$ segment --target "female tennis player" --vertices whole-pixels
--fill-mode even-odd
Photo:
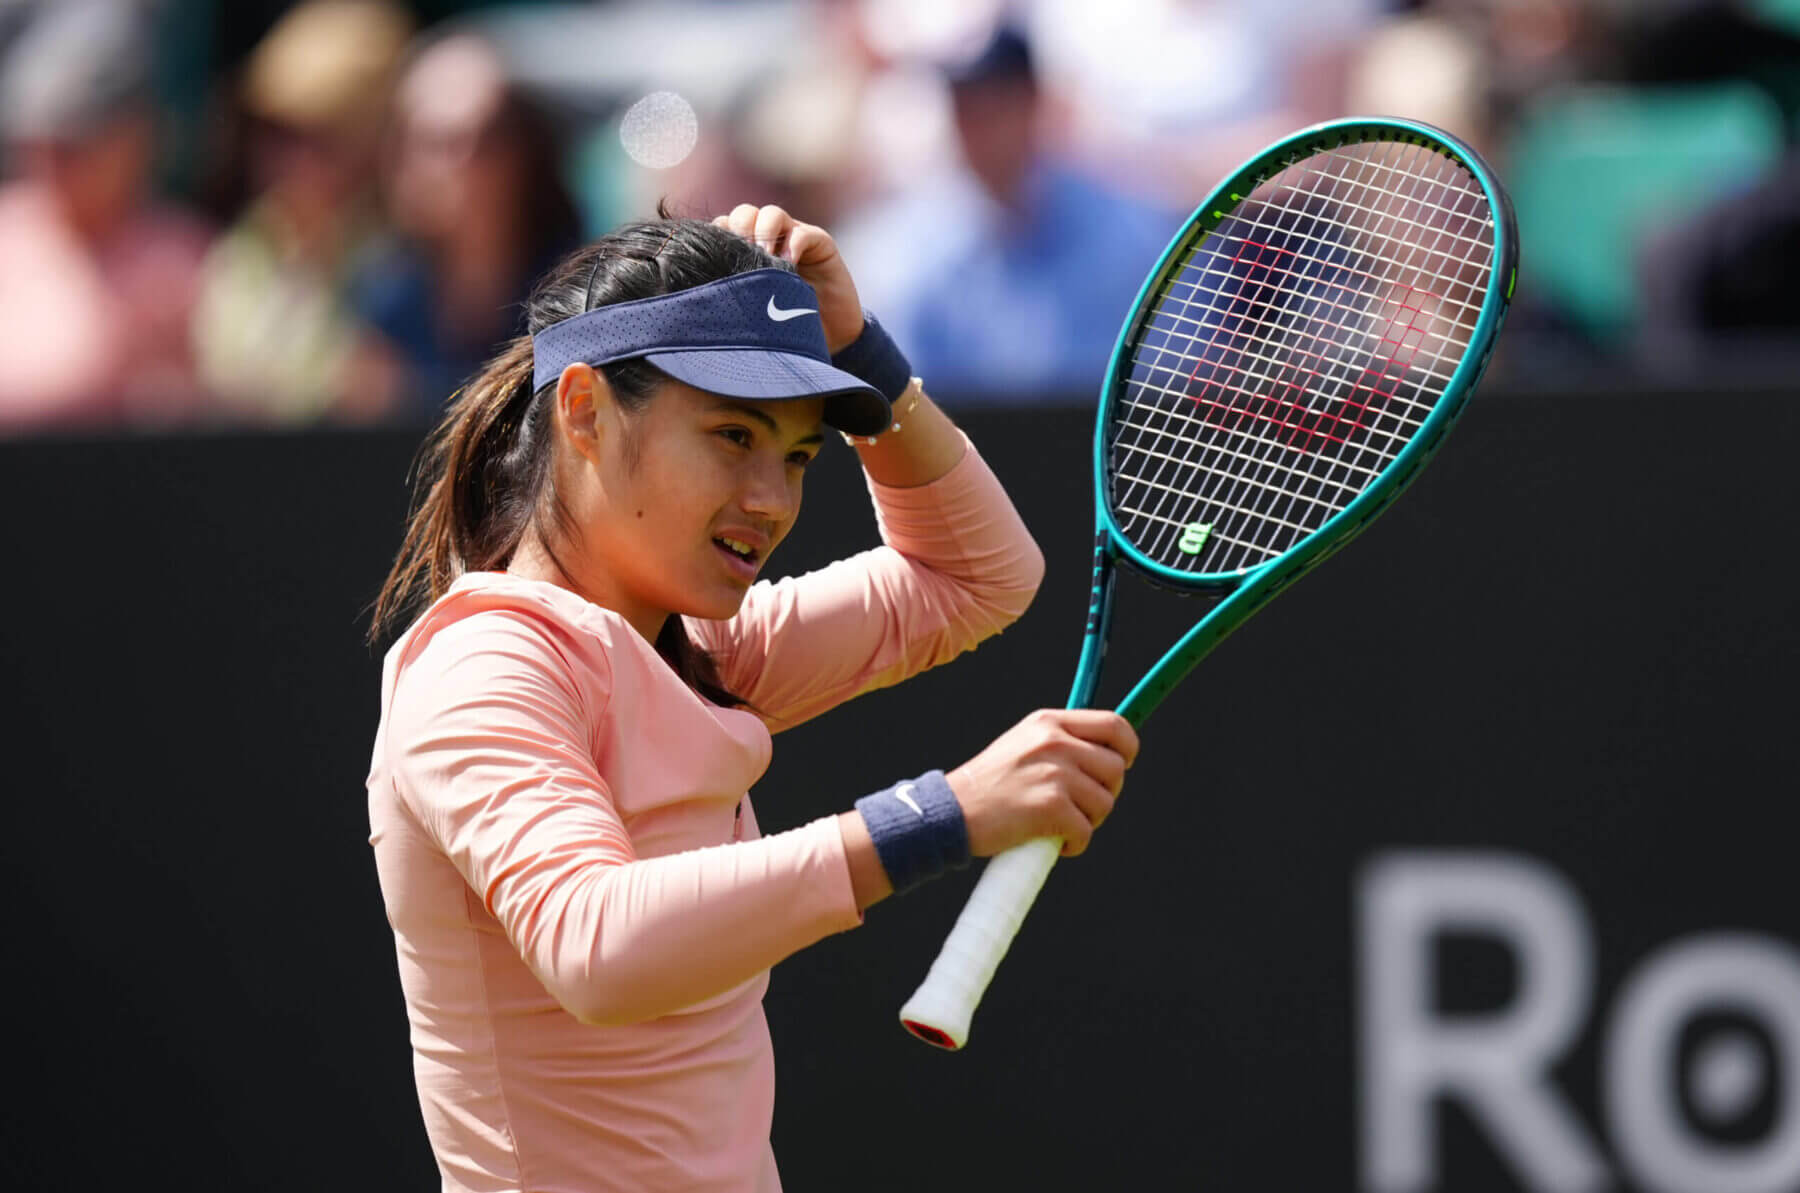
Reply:
[[[842,813],[764,838],[746,793],[768,766],[772,733],[967,651],[1023,613],[1042,575],[1042,556],[977,450],[924,393],[897,347],[865,312],[830,235],[775,208],[744,205],[712,222],[668,218],[630,225],[576,253],[541,282],[528,305],[528,330],[461,392],[426,449],[412,522],[376,609],[377,632],[428,602],[385,656],[382,712],[368,784],[373,845],[409,1013],[416,1080],[428,1134],[447,1190],[774,1190],[772,1052],[761,1004],[771,965],[827,935],[858,926],[868,905],[1033,837],[1060,836],[1076,855],[1110,811],[1138,745],[1131,727],[1109,711],[1036,711],[971,760],[863,797]],[[758,582],[757,573],[798,516],[803,475],[829,428],[855,436],[884,545],[799,578]],[[846,724],[844,732],[929,734],[929,727]]]

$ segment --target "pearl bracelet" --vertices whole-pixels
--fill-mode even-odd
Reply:
[[[902,421],[910,416],[917,404],[922,393],[922,380],[915,376],[910,379],[906,392],[911,396],[905,408],[896,412],[892,424],[883,434],[895,433],[902,430]],[[880,436],[856,436],[846,432],[839,432],[845,442],[851,446],[875,444]]]

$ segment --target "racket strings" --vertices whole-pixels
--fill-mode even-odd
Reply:
[[[1279,438],[1285,443],[1292,444],[1297,437],[1296,432],[1313,432],[1318,430],[1318,420],[1314,420],[1314,425],[1308,426],[1304,414],[1298,418],[1297,423],[1284,415],[1291,415],[1300,408],[1294,402],[1282,402],[1274,408],[1280,413],[1271,416],[1267,411],[1267,403],[1261,403],[1264,409],[1258,409],[1258,403],[1246,403],[1254,418],[1255,425],[1253,429],[1268,432],[1276,427],[1280,428]],[[1398,355],[1398,349],[1405,347],[1408,335],[1416,322],[1420,309],[1407,301],[1416,287],[1409,287],[1407,292],[1395,299],[1399,310],[1413,312],[1407,320],[1407,325],[1399,334],[1382,336],[1382,340],[1392,339],[1395,347],[1386,353],[1390,360]],[[1255,398],[1257,395],[1247,393],[1243,387],[1230,385],[1229,376],[1221,377],[1215,369],[1212,381],[1220,386],[1226,395]],[[1258,305],[1273,307],[1278,300],[1277,295],[1266,293],[1252,293],[1247,304],[1253,313]],[[1324,353],[1316,349],[1309,352],[1302,348],[1299,353],[1301,360],[1311,356],[1313,362],[1300,365],[1316,377],[1323,376],[1313,364],[1324,358]],[[1228,397],[1226,402],[1217,401],[1217,395],[1210,399],[1201,393],[1200,400],[1212,408],[1209,412],[1215,414],[1220,410],[1231,411],[1232,407]],[[1268,276],[1258,279],[1254,268],[1241,274],[1253,282],[1260,280],[1266,289],[1277,291],[1283,289],[1279,282],[1272,282]],[[1355,390],[1345,396],[1340,389],[1338,397],[1347,397],[1359,421],[1369,408],[1367,403],[1355,401]],[[1366,383],[1375,391],[1381,391],[1380,381],[1369,383],[1369,364],[1366,360],[1363,364],[1363,375],[1358,379],[1360,388]],[[1264,381],[1269,375],[1266,367],[1259,369],[1254,365],[1244,370],[1253,381]],[[1276,245],[1273,237],[1268,237],[1263,241],[1254,242],[1265,247],[1274,246],[1285,251],[1285,246]],[[1297,231],[1304,232],[1308,229],[1296,229],[1291,222],[1284,221],[1288,226],[1273,229],[1278,232]],[[1266,443],[1255,459],[1266,461],[1271,457]],[[1366,277],[1376,277],[1371,271],[1350,268],[1349,272]],[[1331,262],[1337,272],[1342,273],[1345,262],[1340,259]],[[1327,432],[1328,439],[1341,444],[1348,441]],[[1235,347],[1242,353],[1243,344],[1233,344],[1226,339],[1226,348]],[[1239,255],[1234,257],[1231,266],[1235,266],[1244,259],[1240,250]],[[1367,171],[1359,172],[1358,182],[1367,182]],[[1234,424],[1229,414],[1222,421],[1225,426],[1230,427]],[[1251,222],[1265,228],[1270,227],[1263,221],[1252,218]],[[1316,206],[1309,205],[1309,214],[1314,215],[1318,214]],[[1409,364],[1417,357],[1416,345],[1415,351],[1409,354]],[[1253,259],[1253,266],[1266,264],[1265,260]],[[1341,286],[1345,284],[1345,280],[1341,277],[1332,280]],[[1197,379],[1200,370],[1196,367],[1190,381]],[[1357,293],[1364,293],[1360,283],[1349,283],[1357,286]],[[1382,431],[1390,430],[1377,422],[1376,429]],[[1401,317],[1398,310],[1391,320],[1396,322]],[[1289,385],[1293,386],[1293,379],[1291,375],[1285,379]],[[1307,469],[1309,473],[1316,474],[1316,467]],[[1315,288],[1311,296],[1316,297],[1318,292]],[[1382,391],[1392,396],[1395,391]],[[1268,361],[1270,357],[1262,356],[1261,360]],[[1316,228],[1317,221],[1309,221]],[[1299,346],[1290,344],[1290,350]],[[1279,365],[1291,362],[1274,362]],[[1372,347],[1371,354],[1379,348]],[[1341,417],[1336,425],[1342,425]],[[1342,221],[1327,221],[1341,224]],[[1385,367],[1380,373],[1385,376]],[[1314,494],[1304,493],[1310,498]],[[1188,392],[1193,393],[1191,384]],[[1427,204],[1431,206],[1442,206],[1437,204]],[[1341,377],[1332,380],[1342,381]],[[1308,447],[1315,446],[1307,442]],[[1290,496],[1293,489],[1290,484]]]
[[[1290,403],[1283,403],[1274,408],[1277,414],[1269,414],[1265,408],[1256,408],[1255,403],[1246,403],[1246,407],[1256,420],[1252,430],[1272,430],[1278,426],[1281,438],[1291,444],[1297,432],[1305,432],[1317,429],[1305,425],[1305,417],[1301,416],[1297,423],[1282,415],[1297,409]],[[1188,527],[1189,524],[1178,518],[1171,518],[1165,515],[1166,499],[1161,506],[1151,509],[1124,502],[1122,506],[1140,516],[1148,516],[1166,528],[1161,531],[1161,539],[1166,546],[1170,533],[1174,533],[1175,527]],[[1201,403],[1202,407],[1210,407],[1203,411],[1211,417],[1207,421],[1220,421],[1221,425],[1231,426],[1231,421],[1229,401],[1219,401],[1221,394],[1193,394],[1192,387],[1184,387]],[[1283,482],[1289,491],[1300,491],[1310,500],[1318,500],[1314,494],[1309,492],[1309,478],[1291,474],[1284,477],[1273,477],[1279,482]],[[1228,533],[1221,533],[1215,542],[1215,548],[1236,545],[1253,549],[1262,543],[1248,543],[1234,534]],[[1255,511],[1248,511],[1229,498],[1224,498],[1221,503],[1222,510],[1242,518],[1255,515]],[[1270,458],[1265,443],[1261,450],[1248,457],[1242,453],[1232,453],[1238,457],[1238,461],[1246,461],[1252,464],[1260,464]],[[1213,381],[1222,381],[1222,390],[1233,392],[1239,396],[1255,396],[1255,394],[1247,394],[1247,390],[1242,387],[1236,387],[1223,378],[1213,375]],[[1279,365],[1284,362],[1274,362],[1273,357],[1264,354],[1248,353],[1264,363],[1264,369],[1260,369],[1263,375],[1267,374],[1267,366],[1270,362]],[[1256,304],[1271,304],[1271,297],[1267,295],[1256,295],[1251,301],[1251,311],[1255,311]],[[1245,344],[1234,344],[1227,337],[1226,340],[1215,340],[1215,344],[1221,344],[1228,349],[1238,349],[1241,355]],[[1303,234],[1309,230],[1304,227],[1287,227],[1287,229],[1277,229],[1281,232],[1297,230]],[[1192,306],[1193,299],[1192,295],[1181,295],[1177,292],[1182,301]],[[1315,376],[1319,376],[1319,371],[1310,365],[1303,365]],[[1219,419],[1218,415],[1221,409],[1229,413],[1226,419]],[[1238,261],[1242,261],[1242,253],[1238,256],[1233,258],[1233,266],[1237,265]],[[1324,355],[1315,351],[1309,355],[1317,359]],[[1211,323],[1211,318],[1201,318],[1202,325]],[[1174,491],[1174,486],[1163,486],[1165,492]],[[1246,372],[1259,372],[1254,364]],[[1344,306],[1335,302],[1327,302],[1327,306]],[[1206,288],[1202,285],[1202,290],[1218,293],[1212,288]],[[1217,302],[1210,302],[1210,306],[1217,311]],[[1251,281],[1255,281],[1255,272],[1250,272]],[[1199,374],[1199,364],[1192,373]],[[1168,453],[1163,453],[1166,459],[1172,459]],[[1278,497],[1278,493],[1268,493],[1273,497]],[[1250,381],[1261,380],[1255,376]],[[1313,297],[1318,297],[1318,292],[1314,292]],[[1260,477],[1263,483],[1268,478]],[[1127,446],[1138,446],[1138,444],[1127,444]],[[1274,238],[1269,238],[1272,244]],[[1220,362],[1215,358],[1215,364]],[[1301,483],[1296,485],[1296,480]],[[1309,267],[1308,273],[1312,272]]]
[[[1416,275],[1397,274],[1393,268],[1387,268],[1381,281],[1391,281],[1392,286],[1404,286],[1404,292],[1398,292],[1390,299],[1396,307],[1388,318],[1388,328],[1377,331],[1378,338],[1369,344],[1370,354],[1383,353],[1387,363],[1377,370],[1370,362],[1363,362],[1363,373],[1358,379],[1354,390],[1345,396],[1347,405],[1354,410],[1354,418],[1359,424],[1370,411],[1370,405],[1364,401],[1354,401],[1358,390],[1368,386],[1371,402],[1376,394],[1387,394],[1395,397],[1399,392],[1399,386],[1389,390],[1382,389],[1382,381],[1390,379],[1391,365],[1399,362],[1402,353],[1406,354],[1406,365],[1417,363],[1418,349],[1424,342],[1424,335],[1416,339],[1410,334],[1417,329],[1418,319],[1424,312],[1424,299],[1417,296],[1420,280]],[[1416,169],[1420,155],[1419,149],[1408,149],[1412,159],[1404,164],[1413,174],[1413,181],[1401,191],[1392,185],[1389,178],[1384,178],[1381,173],[1393,173],[1393,171],[1382,171],[1381,167],[1389,165],[1379,159],[1372,163],[1377,167],[1373,173],[1367,169],[1357,169],[1354,180],[1355,184],[1368,185],[1380,191],[1386,191],[1392,200],[1403,203],[1409,200],[1424,200],[1423,206],[1444,211],[1443,203],[1433,203],[1423,197],[1430,192],[1422,193],[1417,180],[1425,173]],[[1339,276],[1331,280],[1335,283],[1343,283],[1343,270],[1350,269],[1350,274],[1361,275],[1352,285],[1357,293],[1366,293],[1366,283],[1360,280],[1364,277],[1376,277],[1371,270],[1360,270],[1354,266],[1348,266],[1340,257],[1331,262]],[[1318,237],[1318,206],[1310,202],[1306,209],[1313,218],[1307,222],[1307,229],[1295,229],[1290,220],[1281,220],[1277,230],[1301,230]],[[1289,419],[1273,419],[1283,427],[1283,433],[1280,437],[1284,443],[1294,444],[1294,426]],[[1355,189],[1346,194],[1341,187],[1334,187],[1334,195],[1368,211],[1367,203],[1354,203]],[[1390,440],[1398,434],[1406,434],[1406,428],[1389,428],[1376,419],[1374,428],[1378,432],[1390,432]],[[1416,253],[1410,261],[1406,261],[1406,265],[1414,266],[1432,274],[1438,274],[1438,270],[1429,267],[1429,263],[1422,263]],[[1348,443],[1348,438],[1337,435],[1328,435],[1329,440],[1341,444]],[[1271,459],[1270,447],[1266,444],[1257,459]],[[1275,304],[1274,295],[1255,295],[1266,304]],[[1265,221],[1256,219],[1255,209],[1251,209],[1250,221],[1266,228]],[[1404,440],[1398,443],[1380,444],[1376,446],[1387,446],[1392,450],[1397,450],[1397,446],[1404,446]],[[1263,279],[1274,290],[1280,290],[1282,283]],[[1443,252],[1453,252],[1454,246],[1446,248],[1441,244],[1432,246]],[[1355,493],[1344,493],[1336,496],[1345,503]],[[1318,467],[1314,458],[1314,465],[1309,470],[1309,475],[1318,476]],[[1305,419],[1301,419],[1301,430],[1318,430],[1318,426],[1305,427]],[[1336,426],[1343,427],[1343,412],[1339,411]],[[1291,504],[1294,491],[1291,486],[1288,497],[1283,504]],[[1319,359],[1324,354],[1317,350],[1309,354]],[[1400,257],[1389,255],[1390,263],[1395,263]],[[1255,430],[1269,430],[1269,426],[1258,425]],[[1343,221],[1328,221],[1324,223],[1335,223],[1343,228]],[[1363,158],[1363,167],[1371,163],[1367,158]],[[1253,365],[1250,372],[1266,372],[1260,371]],[[1433,162],[1434,158],[1426,158],[1427,162]],[[1398,325],[1404,317],[1404,326]],[[1274,244],[1273,238],[1269,238],[1269,243]],[[1250,274],[1251,279],[1255,279],[1255,274]],[[1311,498],[1313,493],[1304,493]],[[1317,446],[1307,442],[1306,446]],[[1230,426],[1228,417],[1225,424]],[[1243,254],[1238,254],[1238,262]],[[1443,353],[1434,353],[1439,357]],[[1350,367],[1356,367],[1354,361]],[[1341,460],[1341,451],[1337,455]],[[1339,179],[1344,177],[1339,172]],[[1302,367],[1313,367],[1309,364]],[[1292,383],[1290,375],[1287,379]],[[1410,346],[1412,351],[1406,351]]]
[[[1132,345],[1131,372],[1113,403],[1109,439],[1110,501],[1121,531],[1145,556],[1172,568],[1209,574],[1243,570],[1278,555],[1354,500],[1411,441],[1467,352],[1493,268],[1494,222],[1481,186],[1459,164],[1424,146],[1379,143],[1338,148],[1290,164],[1260,184],[1166,272]]]
[[[1325,296],[1313,295],[1307,300],[1345,315],[1361,315],[1362,309],[1350,303],[1336,302]],[[1211,330],[1197,320],[1171,310],[1170,317],[1173,324],[1193,323],[1197,332]],[[1174,358],[1192,364],[1201,363],[1198,358],[1183,355],[1178,352],[1171,352]],[[1447,384],[1450,378],[1430,370],[1425,370],[1431,377],[1442,384]],[[1298,292],[1290,287],[1280,292],[1291,297]],[[1248,355],[1255,355],[1253,345],[1241,349]],[[1271,276],[1279,275],[1282,271],[1270,270]],[[1267,362],[1269,358],[1259,356],[1258,359]],[[1188,301],[1193,302],[1190,295]]]
[[[1292,403],[1285,403],[1272,408],[1276,413],[1272,414],[1265,410],[1257,408],[1257,403],[1250,401],[1243,405],[1255,416],[1251,428],[1265,430],[1280,427],[1286,438],[1292,440],[1294,431],[1307,429],[1303,426],[1297,427],[1282,415],[1297,408]],[[1245,387],[1232,385],[1229,376],[1221,377],[1215,368],[1211,380],[1221,384],[1222,393],[1209,396],[1203,392],[1197,395],[1199,402],[1203,407],[1203,412],[1212,416],[1205,421],[1220,423],[1229,428],[1233,421],[1228,417],[1222,420],[1217,417],[1217,410],[1222,406],[1229,410],[1229,397],[1226,403],[1220,403],[1217,398],[1231,394],[1254,398],[1254,394],[1248,393]],[[1285,362],[1276,361],[1272,354],[1245,352],[1247,346],[1242,342],[1243,338],[1240,334],[1236,343],[1229,337],[1209,337],[1208,345],[1220,347],[1227,351],[1235,350],[1241,355],[1248,355],[1261,362],[1261,369],[1254,365],[1243,371],[1249,376],[1245,378],[1253,383],[1268,375],[1270,364],[1278,367]],[[1173,308],[1184,318],[1190,313],[1184,309],[1194,304],[1194,293],[1182,294],[1179,287],[1173,287],[1164,296],[1163,308],[1165,312],[1172,308],[1168,300],[1171,293],[1181,302],[1182,306]],[[1215,317],[1219,309],[1216,298],[1207,302],[1208,313],[1200,318],[1197,325],[1210,331],[1212,325],[1217,322]],[[1271,305],[1275,296],[1267,293],[1253,293],[1248,296],[1247,309],[1254,316],[1257,305]],[[1215,353],[1210,361],[1203,359],[1196,364],[1187,381],[1196,380],[1202,367],[1208,363],[1217,364],[1227,362],[1229,358]],[[1224,287],[1205,286],[1203,282],[1193,288],[1197,291],[1204,291],[1215,296],[1224,294]],[[1254,464],[1267,459],[1268,453],[1265,447],[1247,458]],[[1273,229],[1279,233],[1297,231],[1304,234],[1310,227],[1294,227],[1292,221],[1288,221],[1289,227]],[[1275,479],[1286,482],[1290,490],[1297,488],[1293,481],[1301,478],[1292,475]],[[1228,273],[1243,258],[1241,248],[1226,268]],[[1159,518],[1167,527],[1185,524],[1173,519]],[[1326,306],[1342,308],[1349,304],[1331,301],[1328,297]],[[1317,378],[1323,377],[1319,370],[1308,365],[1309,371]],[[1316,351],[1308,354],[1316,360],[1323,358],[1323,353]],[[1194,394],[1193,386],[1184,383],[1183,391]],[[1248,280],[1256,281],[1254,270],[1247,271]],[[1242,514],[1241,507],[1230,506],[1230,512]],[[1169,346],[1166,341],[1158,346],[1166,352]],[[1226,535],[1220,542],[1232,541],[1232,536]],[[1308,275],[1314,272],[1310,266],[1303,271]],[[1319,292],[1316,288],[1309,297],[1318,297]],[[1170,367],[1166,361],[1157,361],[1165,368]],[[1265,237],[1268,243],[1274,243],[1274,237]],[[1176,355],[1186,357],[1188,353],[1178,351]],[[1153,512],[1145,509],[1144,513],[1162,513],[1161,509]],[[1193,256],[1191,252],[1188,264],[1191,269]],[[1335,278],[1341,285],[1348,279]],[[1266,285],[1270,279],[1265,276],[1261,281]],[[1191,459],[1191,453],[1184,453],[1184,457]],[[1243,453],[1232,453],[1243,459]],[[1345,262],[1337,261],[1333,265],[1340,265]],[[1304,313],[1318,314],[1316,310]],[[1309,226],[1315,226],[1311,221],[1307,221]],[[1241,331],[1241,327],[1229,330]],[[1204,409],[1209,404],[1213,409]],[[1316,392],[1312,397],[1316,402]],[[1207,264],[1217,265],[1215,261]],[[1299,421],[1304,424],[1304,417]],[[1170,387],[1161,386],[1165,390]],[[1168,430],[1166,426],[1160,429]]]
[[[1272,279],[1280,277],[1305,283],[1293,270],[1284,270],[1258,261],[1254,267],[1266,269],[1263,285],[1293,300],[1319,303],[1347,316],[1360,315],[1365,308],[1359,303],[1336,301],[1325,291],[1303,294],[1296,285],[1284,286]],[[1357,286],[1346,284],[1336,287],[1353,299],[1366,297],[1372,285],[1376,289],[1389,284],[1389,280],[1367,271],[1348,266],[1339,266],[1341,273],[1355,276]],[[1170,297],[1181,297],[1190,307],[1195,300],[1194,294],[1180,295],[1179,290],[1184,286],[1196,291],[1204,290],[1206,270],[1199,270],[1190,277],[1179,278],[1170,286]],[[1465,322],[1472,327],[1480,312],[1480,294],[1471,295],[1474,301],[1450,297],[1446,293],[1441,305],[1461,308],[1459,314],[1466,316]],[[1457,288],[1468,290],[1470,283],[1463,278],[1451,278],[1433,271],[1420,271],[1433,281],[1446,283],[1446,291]],[[1234,217],[1236,221],[1264,234],[1280,231],[1263,222],[1239,215]],[[1229,242],[1235,240],[1254,246],[1263,243],[1244,237],[1234,237],[1222,228],[1213,233],[1215,238]],[[1198,322],[1181,313],[1180,309],[1171,305],[1168,313],[1175,322]],[[1448,376],[1439,375],[1438,380],[1448,383]],[[1459,263],[1468,264],[1467,259],[1459,259]],[[1414,284],[1414,291],[1422,288]]]

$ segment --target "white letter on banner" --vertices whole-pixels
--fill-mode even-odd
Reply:
[[[1358,877],[1363,1184],[1370,1193],[1427,1193],[1437,1187],[1438,1165],[1432,1105],[1438,1097],[1458,1099],[1533,1193],[1592,1193],[1610,1186],[1610,1173],[1584,1128],[1550,1080],[1550,1069],[1578,1034],[1587,1009],[1593,959],[1580,897],[1561,876],[1527,857],[1487,852],[1412,851],[1381,854]],[[1434,1011],[1433,941],[1441,934],[1473,934],[1497,939],[1511,949],[1517,963],[1518,991],[1512,1002],[1497,1012],[1443,1017]]]
[[[1747,934],[1719,934],[1673,943],[1645,960],[1621,988],[1605,1048],[1605,1085],[1610,1128],[1622,1160],[1638,1182],[1653,1193],[1791,1193],[1800,1186],[1800,957],[1783,941]],[[1734,1011],[1758,1022],[1772,1036],[1783,1082],[1778,1119],[1766,1137],[1753,1143],[1726,1144],[1698,1136],[1684,1119],[1678,1100],[1677,1051],[1683,1026],[1697,1013]],[[1746,1067],[1744,1080],[1767,1089],[1767,1071]],[[1745,1102],[1746,1087],[1732,1093],[1728,1102]],[[1706,1089],[1698,1100],[1704,1108]]]

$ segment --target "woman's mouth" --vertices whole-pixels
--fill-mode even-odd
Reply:
[[[717,536],[712,540],[715,547],[725,558],[734,571],[749,579],[754,579],[760,566],[761,553],[754,545],[730,536]]]

